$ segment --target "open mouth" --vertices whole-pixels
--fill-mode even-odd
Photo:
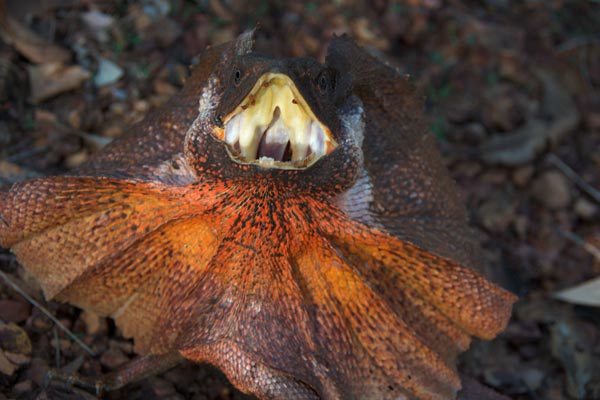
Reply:
[[[308,167],[325,155],[329,153],[337,146],[328,128],[318,120],[290,78],[281,73],[266,73],[260,77],[249,94],[233,112],[223,118],[223,128],[216,127],[213,132],[216,137],[227,143],[230,157],[236,162],[256,164],[270,168],[295,169]]]

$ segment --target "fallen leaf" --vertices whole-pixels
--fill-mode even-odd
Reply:
[[[28,393],[32,393],[34,389],[33,382],[30,380],[27,380],[16,383],[13,388],[13,392],[19,397],[25,397]]]
[[[8,161],[4,160],[0,160],[0,189],[2,186],[2,182],[6,182],[10,184],[28,179],[39,177],[39,173],[38,175],[35,171],[28,170]]]
[[[61,63],[50,63],[37,66],[30,66],[28,69],[31,87],[31,100],[35,103],[39,103],[47,99],[62,93],[78,88],[85,80],[89,79],[91,75],[88,71],[77,65],[71,66],[66,66]]]
[[[3,351],[0,348],[0,372],[3,374],[10,376],[14,373],[17,368],[16,366],[11,363],[5,355]]]
[[[17,18],[25,18],[28,16],[33,16],[37,17],[49,14],[57,9],[72,7],[77,4],[77,0],[21,0],[17,1],[8,1],[6,7],[9,14]]]
[[[114,22],[114,18],[109,15],[96,10],[92,10],[82,14],[81,17],[82,19],[88,27],[95,31],[100,30],[104,30],[112,26]]]
[[[55,130],[65,135],[73,135],[78,136],[91,145],[93,149],[100,149],[109,143],[113,139],[85,132],[68,126],[59,121],[56,115],[46,110],[37,109],[35,112],[35,121],[37,127],[47,127],[50,129]],[[0,176],[1,178],[1,171]]]
[[[573,131],[579,122],[580,116],[572,99],[559,85],[551,74],[538,70],[537,75],[544,88],[544,92],[540,115],[530,115],[526,123],[511,133],[494,135],[478,149],[481,158],[488,163],[512,166],[522,165],[531,161],[545,150],[548,145],[554,145],[569,133]]]
[[[565,289],[555,293],[554,297],[560,300],[570,303],[589,306],[600,307],[600,277],[597,277],[581,284]]]
[[[0,348],[5,351],[20,354],[30,354],[32,350],[32,344],[26,332],[19,326],[11,322],[12,323],[7,324],[0,322]]]
[[[98,41],[105,43],[110,40],[110,36],[108,33],[108,29],[114,25],[114,18],[109,15],[96,10],[92,10],[82,14],[81,18],[86,25]]]
[[[551,350],[553,357],[559,361],[564,369],[566,374],[566,383],[565,388],[567,393],[573,398],[581,399],[586,398],[586,387],[592,376],[592,350],[588,343],[583,333],[581,323],[570,314],[559,318],[550,328],[551,342]]]
[[[26,354],[13,353],[11,352],[6,351],[4,354],[9,361],[17,366],[21,366],[28,365],[31,361],[31,356]]]
[[[104,58],[100,58],[99,61],[98,70],[94,78],[94,83],[96,87],[99,87],[111,84],[117,82],[123,75],[123,70],[118,65],[113,62],[109,60]]]
[[[52,43],[39,36],[17,20],[7,15],[5,22],[2,26],[2,36],[6,42],[14,47],[18,52],[31,61],[37,64],[58,63],[67,63],[71,58],[71,54],[67,49]]]
[[[385,51],[389,49],[390,45],[387,38],[383,37],[379,32],[373,30],[369,25],[369,20],[365,17],[360,17],[350,23],[352,32],[359,42],[360,42],[364,45],[372,46],[380,50]]]

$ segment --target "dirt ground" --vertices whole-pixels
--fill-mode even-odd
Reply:
[[[470,1],[437,0],[308,2],[291,5],[274,1],[172,0],[119,1],[103,0],[9,0],[1,15],[0,68],[0,189],[27,178],[65,172],[87,161],[93,153],[177,93],[198,53],[207,46],[229,40],[258,25],[257,50],[274,56],[323,58],[332,34],[350,33],[365,48],[411,76],[427,98],[426,112],[450,170],[464,192],[466,204],[485,251],[487,276],[520,296],[507,331],[491,342],[476,342],[460,362],[462,370],[513,399],[600,399],[600,283],[576,291],[560,292],[600,276],[600,1],[492,0]],[[25,276],[8,250],[0,250],[0,269],[37,299],[97,354],[94,358],[8,285],[0,280],[0,389],[0,398],[93,398],[82,393],[58,394],[39,388],[48,366],[92,375],[116,369],[134,356],[131,342],[120,337],[112,322],[62,304],[43,302],[39,288]],[[186,364],[167,373],[106,396],[111,399],[240,399],[247,398],[231,387],[221,373],[209,367]]]

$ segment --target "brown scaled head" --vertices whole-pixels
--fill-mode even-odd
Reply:
[[[311,59],[275,59],[253,52],[233,55],[225,51],[213,75],[209,78],[200,95],[200,114],[187,133],[186,146],[188,162],[201,174],[207,173],[236,179],[253,177],[273,179],[281,181],[311,182],[312,187],[347,187],[354,181],[362,163],[361,145],[364,133],[364,115],[361,101],[353,95],[348,81],[340,78],[341,72],[327,64],[323,65]]]

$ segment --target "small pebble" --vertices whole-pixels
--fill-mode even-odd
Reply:
[[[164,379],[160,378],[153,378],[147,383],[150,385],[152,392],[157,398],[164,399],[175,400],[184,399],[184,397],[178,393],[177,393],[176,389],[172,383]]]
[[[137,100],[133,105],[133,109],[137,112],[142,113],[146,113],[150,108],[150,104],[148,101],[144,100]]]
[[[174,86],[167,82],[160,80],[156,80],[153,85],[154,90],[157,94],[162,95],[166,95],[171,96],[178,92],[178,89]]]
[[[462,129],[462,135],[463,139],[469,143],[477,144],[482,143],[485,139],[487,135],[487,131],[485,127],[481,124],[477,122],[472,122],[465,125]]]
[[[46,332],[54,326],[53,322],[46,316],[40,313],[36,313],[35,308],[28,322],[31,327],[31,331],[35,333],[42,333]]]
[[[13,392],[17,397],[25,395],[29,393],[32,393],[33,389],[33,383],[31,380],[27,379],[26,380],[16,383],[13,388]]]
[[[123,135],[124,131],[123,127],[119,125],[115,124],[105,127],[102,131],[102,135],[103,137],[112,138],[116,138]]]
[[[571,201],[571,187],[570,183],[564,175],[556,171],[547,171],[533,181],[531,194],[534,198],[547,208],[551,210],[556,210],[568,206]]]
[[[514,183],[517,187],[522,188],[526,186],[529,182],[535,171],[534,167],[530,165],[526,165],[515,169],[512,174],[512,179]]]
[[[70,110],[67,116],[67,120],[70,126],[76,129],[81,129],[82,123],[81,110],[77,108]]]
[[[576,199],[574,206],[574,211],[578,217],[584,220],[590,220],[594,218],[598,213],[599,208],[597,204],[594,203],[583,197]]]
[[[462,162],[452,169],[455,176],[463,176],[469,178],[473,178],[479,174],[482,170],[482,164],[472,161],[465,161],[467,162]]]
[[[128,108],[126,104],[122,102],[116,102],[110,105],[110,111],[116,115],[124,115],[128,110]]]
[[[82,150],[80,151],[72,154],[67,157],[65,161],[65,164],[68,168],[73,169],[77,167],[78,167],[84,163],[89,160],[89,155],[87,151],[86,150]]]
[[[523,121],[524,117],[522,110],[520,110],[512,92],[512,88],[504,85],[499,85],[489,90],[487,102],[483,107],[483,114],[482,116],[484,123],[490,130],[508,132],[513,130]]]
[[[531,392],[535,392],[536,390],[540,388],[545,376],[544,372],[537,369],[532,368],[528,368],[521,372],[521,377],[523,381],[527,387]]]
[[[28,318],[30,314],[31,308],[30,304],[14,300],[4,299],[0,301],[0,319],[8,322],[12,322],[19,323],[24,321]]]
[[[499,195],[486,200],[479,208],[478,213],[481,224],[490,231],[495,232],[504,232],[508,228],[515,218],[516,204],[508,195],[501,193]]]
[[[586,115],[585,120],[585,125],[591,129],[600,130],[600,112],[590,112]]]
[[[44,378],[49,367],[47,360],[40,358],[34,357],[26,371],[25,377],[31,380],[38,385],[42,385]]]
[[[129,359],[120,348],[115,346],[111,346],[108,350],[103,353],[100,358],[100,363],[108,369],[113,370],[129,362]]]
[[[461,124],[473,119],[476,114],[478,104],[472,97],[466,96],[456,96],[458,97],[449,102],[445,109],[445,114],[448,120],[453,123],[457,124]],[[485,131],[485,128],[481,124],[475,123],[478,125]]]

